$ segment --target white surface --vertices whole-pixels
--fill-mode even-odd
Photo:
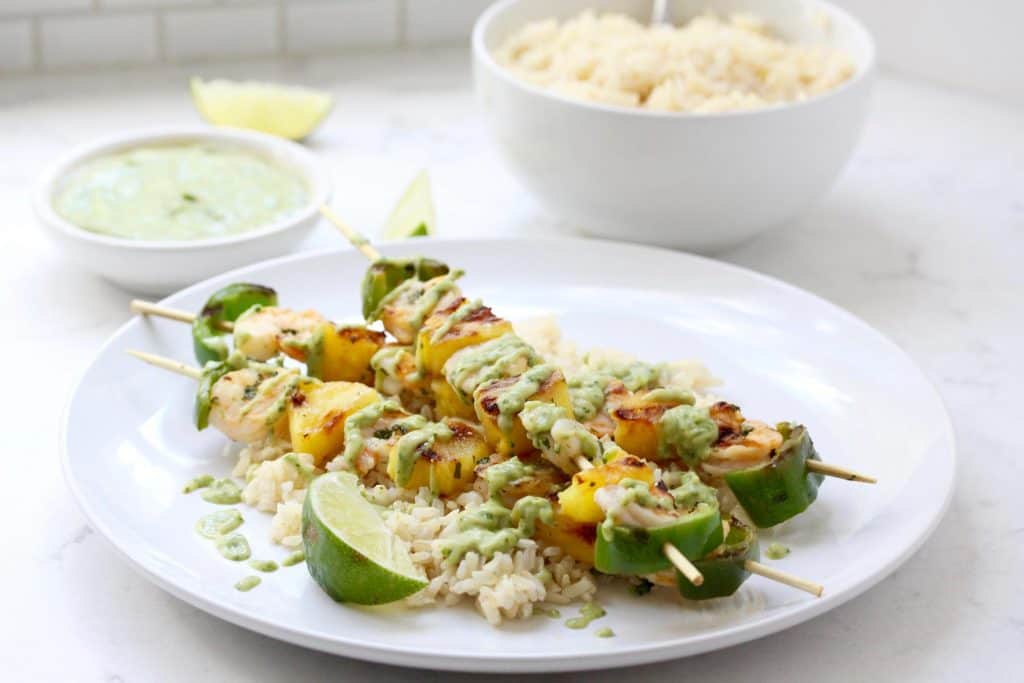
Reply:
[[[494,52],[523,25],[554,16],[565,21],[590,7],[625,12],[639,21],[648,22],[652,6],[649,0],[503,0],[485,13],[477,23],[473,38],[474,78],[483,115],[512,172],[554,214],[578,221],[590,235],[620,239],[628,233],[632,240],[712,254],[800,216],[827,191],[853,152],[866,116],[876,63],[872,39],[854,18],[831,5],[813,0],[720,0],[706,3],[720,12],[755,10],[791,39],[829,45],[851,56],[857,72],[835,89],[799,103],[713,115],[662,112],[579,101],[528,84],[496,62]],[[695,3],[679,0],[668,5],[676,21],[693,17]],[[826,29],[813,18],[827,16]]]
[[[180,323],[134,319],[105,345],[72,395],[62,447],[68,482],[95,529],[163,587],[214,614],[266,634],[322,650],[384,662],[472,671],[569,671],[658,661],[717,649],[777,631],[841,605],[884,577],[915,550],[935,527],[951,495],[955,468],[953,436],[945,409],[930,383],[899,348],[838,308],[791,287],[724,264],[680,253],[598,241],[556,240],[542,242],[478,240],[382,246],[385,256],[429,256],[468,269],[461,287],[513,321],[554,314],[569,340],[623,349],[649,360],[703,359],[725,383],[714,392],[770,422],[789,419],[806,424],[823,459],[877,476],[876,487],[826,480],[816,502],[806,513],[763,536],[793,549],[788,559],[764,562],[824,584],[826,595],[818,599],[754,576],[731,600],[681,609],[666,590],[639,601],[617,586],[603,587],[596,596],[609,612],[595,627],[611,627],[617,636],[607,641],[541,616],[495,631],[467,610],[437,609],[414,610],[340,608],[316,587],[303,568],[264,576],[258,591],[240,595],[232,586],[251,570],[218,558],[193,530],[198,517],[217,508],[180,492],[184,483],[204,474],[228,478],[235,463],[223,456],[225,439],[213,430],[198,434],[193,427],[194,381],[141,364],[125,350],[142,349],[191,363],[191,335]],[[275,287],[283,304],[314,308],[334,320],[359,320],[359,287],[366,264],[359,252],[332,250],[280,259],[222,276],[170,297],[167,306],[198,311],[214,291],[233,282],[257,282]],[[244,532],[258,558],[283,559],[288,551],[268,543],[270,517],[243,506]],[[607,268],[619,258],[640,272],[676,272],[656,284],[637,282],[632,272]],[[513,272],[521,285],[508,287]],[[563,608],[567,618],[578,606]]]
[[[34,190],[34,210],[41,224],[49,229],[68,257],[116,284],[143,293],[165,295],[184,286],[240,266],[279,255],[301,243],[319,220],[319,208],[329,199],[331,190],[330,176],[324,164],[305,148],[289,141],[256,132],[196,126],[169,126],[160,128],[131,129],[73,149],[46,170]],[[130,240],[83,230],[57,213],[53,203],[69,174],[82,164],[93,159],[132,148],[198,141],[212,146],[247,151],[289,170],[305,181],[309,197],[306,205],[293,213],[257,229],[232,235],[201,240]]]
[[[849,309],[897,340],[937,382],[954,418],[961,456],[953,507],[930,541],[895,574],[857,599],[811,622],[748,645],[673,663],[586,675],[588,682],[671,680],[788,682],[793,680],[950,681],[1014,681],[1019,675],[1019,648],[1024,631],[1019,504],[1023,492],[1018,415],[1024,327],[1020,315],[1024,251],[1024,133],[1018,111],[935,88],[887,78],[880,81],[863,142],[834,190],[807,218],[723,255],[726,260],[779,276]],[[27,198],[37,174],[70,145],[141,124],[196,122],[184,90],[190,71],[40,80],[0,86],[0,202],[5,228],[0,234],[0,308],[6,328],[0,347],[9,359],[3,416],[8,437],[4,481],[26,477],[26,486],[12,489],[5,506],[15,516],[0,534],[8,555],[1,573],[0,651],[5,678],[54,681],[287,680],[423,680],[423,673],[344,660],[257,636],[202,613],[154,587],[86,526],[60,475],[56,440],[61,408],[71,386],[104,339],[128,318],[126,294],[62,259],[35,224]],[[431,167],[442,233],[450,235],[451,215],[472,234],[545,234],[569,227],[545,218],[500,166],[475,115],[465,50],[308,62],[300,66],[237,65],[220,70],[223,75],[303,80],[331,87],[343,103],[310,144],[334,166],[337,208],[359,226],[380,226],[406,183],[422,165]],[[337,238],[321,227],[310,243],[329,247]]]

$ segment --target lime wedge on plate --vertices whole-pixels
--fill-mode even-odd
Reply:
[[[333,101],[329,93],[310,89],[255,82],[236,82],[222,79],[206,81],[194,77],[190,84],[193,101],[197,109],[206,120],[215,125],[250,129],[294,140],[304,138],[314,130],[330,111]]]
[[[361,496],[358,479],[350,473],[334,472],[317,477],[309,487],[303,509],[302,524],[305,557],[310,574],[326,593],[337,601],[368,605],[382,604],[402,599],[424,588],[427,582],[411,560],[407,545],[387,529],[377,509]]]
[[[419,173],[412,181],[395,207],[387,222],[383,233],[384,239],[402,239],[410,237],[434,235],[435,214],[429,177],[425,170]]]

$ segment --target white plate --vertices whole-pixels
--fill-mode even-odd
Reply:
[[[468,270],[463,287],[512,321],[543,313],[556,314],[568,336],[586,347],[591,338],[651,360],[702,358],[726,383],[718,393],[741,404],[747,414],[771,421],[793,419],[807,424],[824,459],[879,476],[877,487],[826,480],[817,503],[777,534],[794,552],[776,566],[822,582],[827,588],[821,600],[754,576],[736,597],[697,609],[601,587],[600,598],[609,616],[580,632],[542,616],[492,629],[469,609],[359,608],[335,604],[312,582],[302,564],[264,576],[261,586],[245,594],[232,587],[248,570],[223,559],[192,530],[196,519],[211,507],[196,496],[181,495],[182,484],[199,473],[228,474],[232,462],[220,456],[225,440],[212,429],[198,434],[191,425],[192,383],[129,358],[124,349],[140,348],[189,362],[192,357],[188,327],[168,321],[131,320],[102,348],[72,395],[62,442],[67,480],[93,526],[157,584],[201,609],[263,634],[312,648],[367,660],[439,669],[494,671],[547,671],[604,668],[682,657],[746,641],[786,628],[834,608],[882,579],[914,552],[937,524],[951,495],[955,460],[952,427],[937,393],[911,360],[890,341],[851,315],[801,290],[736,267],[680,253],[597,241],[480,241],[416,241],[386,246],[386,255],[427,254]],[[367,264],[351,250],[303,254],[260,264],[199,284],[167,299],[169,305],[195,311],[215,288],[240,279],[276,287],[283,304],[316,308],[338,319],[358,319],[358,284]],[[280,559],[285,553],[267,542],[268,516],[249,510],[243,530],[254,545],[254,556]],[[616,637],[599,640],[593,632],[606,625]]]

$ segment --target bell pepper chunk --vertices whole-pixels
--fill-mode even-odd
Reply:
[[[803,512],[816,500],[818,489],[824,477],[807,469],[807,460],[820,460],[805,426],[783,423],[776,427],[783,435],[783,445],[765,464],[756,467],[730,472],[724,475],[724,480],[752,521],[759,528],[772,527]]]
[[[596,569],[607,574],[628,575],[651,574],[671,568],[671,564],[663,552],[664,545],[668,543],[679,549],[682,554],[691,560],[703,557],[722,543],[722,522],[717,506],[701,504],[692,511],[663,526],[648,528],[617,526],[599,528],[596,543],[594,565]]]
[[[449,272],[447,264],[428,258],[420,257],[412,259],[381,259],[371,264],[366,271],[362,284],[362,311],[365,319],[372,322],[383,299],[397,287],[408,279],[416,278],[424,282]]]
[[[228,356],[228,348],[224,340],[225,332],[221,327],[222,323],[235,321],[244,313],[254,306],[276,306],[278,299],[275,290],[261,285],[249,283],[234,283],[219,290],[210,296],[203,308],[192,324],[192,331],[194,354],[201,365],[213,361],[222,361]]]
[[[207,428],[209,424],[209,419],[212,403],[212,392],[214,384],[229,372],[237,368],[224,361],[206,363],[204,367],[197,388],[194,404],[194,420],[197,430],[201,431]]]
[[[703,558],[692,562],[704,579],[700,586],[696,586],[676,570],[677,588],[684,598],[697,601],[730,596],[735,593],[750,575],[745,566],[747,559],[756,561],[760,558],[758,542],[754,530],[742,524],[733,517],[728,535],[720,546]]]

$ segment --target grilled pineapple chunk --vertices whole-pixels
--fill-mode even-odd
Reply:
[[[326,381],[335,381],[358,382],[369,385],[374,383],[374,372],[370,365],[371,358],[385,343],[384,333],[359,326],[337,326],[330,323],[324,326],[321,353],[318,366],[311,355],[308,362],[310,374]]]
[[[376,391],[364,385],[350,382],[322,382],[314,380],[308,380],[301,383],[291,399],[288,412],[288,422],[293,452],[312,454],[315,463],[319,466],[342,451],[344,446],[344,422],[351,414],[368,405],[382,399]]]
[[[455,418],[447,418],[442,422],[452,431],[452,437],[446,441],[438,439],[426,442],[419,448],[410,478],[403,486],[409,491],[428,486],[435,494],[450,496],[463,492],[472,484],[477,463],[489,454],[487,445],[479,431],[469,423]],[[397,442],[390,452],[387,469],[389,477],[398,481],[399,449]]]
[[[513,331],[511,323],[494,315],[491,309],[481,304],[480,300],[459,299],[443,309],[436,309],[419,331],[416,350],[419,367],[427,374],[433,376],[440,376],[445,363],[454,353],[463,348],[480,344]]]
[[[578,561],[593,565],[596,539],[596,526],[592,524],[580,524],[559,511],[555,515],[553,522],[549,525],[538,520],[535,538],[545,544],[557,546],[564,552]]]
[[[429,382],[435,403],[435,413],[440,416],[449,417],[455,417],[475,421],[476,414],[473,406],[462,401],[448,382],[444,378],[436,377]]]
[[[526,401],[539,401],[553,403],[564,408],[571,416],[573,409],[567,384],[561,372],[551,366],[542,365],[534,367],[517,377],[493,380],[478,387],[474,394],[474,405],[477,417],[483,428],[486,440],[498,453],[510,456],[524,454],[534,449],[518,415]],[[518,409],[501,412],[502,397],[514,398]]]
[[[680,405],[693,403],[692,395],[684,391],[658,389],[621,398],[616,407],[609,412],[615,426],[613,439],[624,450],[641,458],[654,460],[658,460],[658,424],[662,416],[667,410]]]
[[[578,523],[594,524],[605,520],[605,514],[595,501],[595,493],[604,486],[618,483],[627,478],[643,481],[649,484],[654,483],[654,471],[645,461],[633,456],[624,456],[606,464],[576,473],[573,477],[571,485],[558,495],[561,514]]]

